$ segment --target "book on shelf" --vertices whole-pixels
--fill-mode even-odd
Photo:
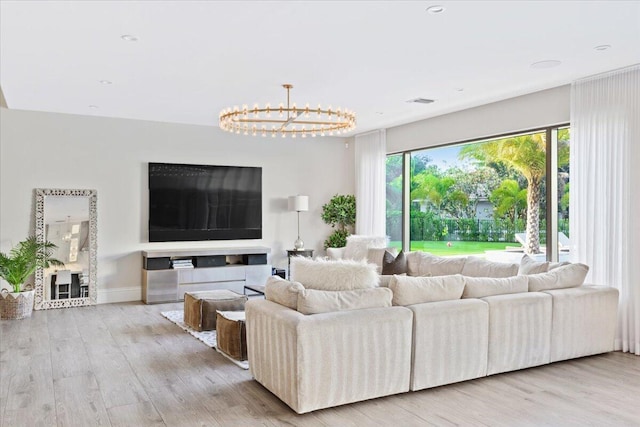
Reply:
[[[194,268],[193,264],[191,259],[180,259],[176,260],[172,260],[171,265],[172,263],[172,268],[176,269],[185,268]]]

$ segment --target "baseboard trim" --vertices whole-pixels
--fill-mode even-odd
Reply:
[[[125,288],[103,289],[98,289],[98,294],[97,303],[101,304],[122,302],[141,301],[141,297],[142,287],[127,287]]]

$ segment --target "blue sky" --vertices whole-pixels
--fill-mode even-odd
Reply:
[[[457,166],[465,169],[464,165],[468,166],[468,161],[463,162],[458,159],[458,155],[463,145],[458,145],[454,146],[428,149],[416,152],[416,154],[426,154],[433,160],[428,164],[438,166],[441,170],[445,170],[453,166]]]

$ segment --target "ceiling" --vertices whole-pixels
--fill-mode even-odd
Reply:
[[[229,106],[270,102],[273,106],[287,99],[282,83],[293,83],[291,97],[299,106],[307,103],[346,107],[358,113],[358,126],[352,134],[405,123],[565,84],[583,77],[640,62],[640,1],[214,1],[0,1],[0,84],[9,108],[213,126],[217,126],[218,111]],[[556,68],[531,68],[531,64],[547,60],[562,61]],[[417,96],[436,100],[431,104],[407,103]],[[445,7],[441,14],[426,11],[433,4]],[[121,35],[133,35],[138,41],[125,41]],[[607,50],[595,50],[595,46],[610,45]]]

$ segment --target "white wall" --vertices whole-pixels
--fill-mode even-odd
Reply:
[[[570,114],[570,85],[558,87],[484,105],[387,129],[386,137],[387,145],[387,153],[393,153],[502,134],[569,122]]]
[[[272,251],[271,263],[282,268],[286,265],[286,249],[291,248],[296,237],[296,213],[287,211],[286,199],[289,195],[304,194],[310,197],[310,210],[300,214],[301,235],[307,248],[315,249],[317,254],[323,254],[323,241],[332,231],[320,218],[321,208],[334,194],[354,194],[353,157],[353,144],[347,150],[341,138],[274,139],[227,134],[216,127],[196,126],[85,116],[0,109],[0,240],[5,248],[9,240],[14,244],[33,232],[33,188],[81,188],[96,189],[98,194],[98,277],[99,301],[135,300],[140,298],[141,266],[140,250],[185,247],[219,247],[261,245],[270,247]],[[162,243],[148,243],[147,227],[148,215],[147,162],[165,162],[226,165],[259,166],[263,168],[263,240],[256,240]]]

